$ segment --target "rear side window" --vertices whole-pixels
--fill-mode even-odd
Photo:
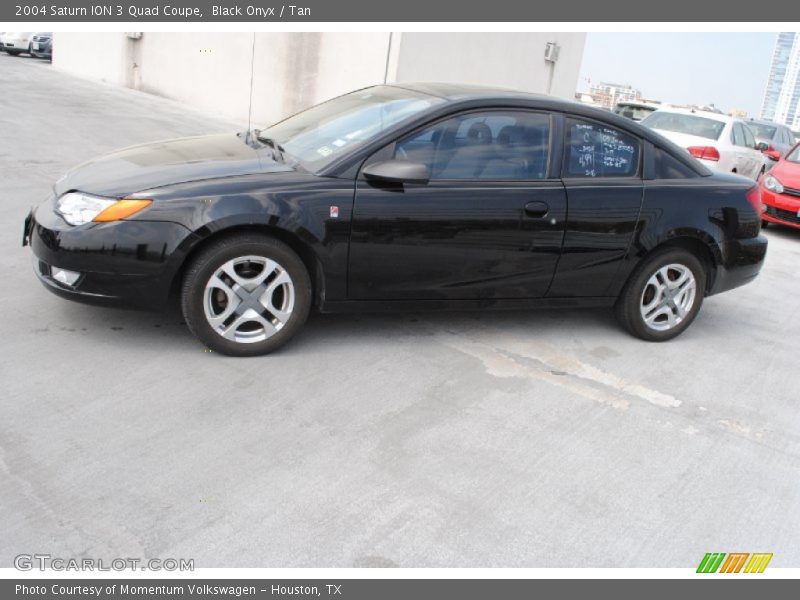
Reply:
[[[681,179],[698,177],[698,174],[692,169],[679,160],[674,157],[669,153],[659,148],[654,148],[654,153],[655,175],[656,179]]]
[[[732,140],[734,145],[741,146],[746,146],[743,129],[740,123],[736,122],[732,126]]]
[[[605,125],[572,119],[567,119],[565,151],[564,177],[634,177],[638,171],[640,142],[632,136]]]
[[[717,141],[725,128],[725,122],[710,118],[689,114],[656,111],[643,120],[642,124],[654,129],[697,136]]]
[[[755,148],[755,138],[752,132],[748,126],[744,124],[741,125],[743,132],[744,136],[745,146],[749,148]]]

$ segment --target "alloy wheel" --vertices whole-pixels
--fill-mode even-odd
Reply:
[[[206,319],[213,330],[225,339],[239,343],[252,343],[264,341],[274,335],[287,324],[291,317],[295,302],[295,292],[294,283],[287,270],[276,261],[262,256],[247,255],[229,260],[217,269],[205,285],[203,304]]]
[[[647,326],[656,331],[667,331],[677,326],[690,314],[697,295],[697,284],[694,274],[687,266],[677,263],[673,263],[661,267],[650,277],[645,285],[641,296],[640,305],[641,316]]]

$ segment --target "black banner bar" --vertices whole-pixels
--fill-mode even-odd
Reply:
[[[0,21],[53,23],[72,22],[371,22],[629,22],[659,21],[707,22],[800,21],[800,2],[781,3],[778,13],[770,10],[758,10],[753,4],[736,0],[673,0],[669,2],[643,2],[639,0],[574,0],[570,2],[557,2],[514,0],[405,0],[401,2],[366,0],[292,0],[285,4],[270,0],[143,0],[139,1],[105,0],[4,0],[0,5]]]

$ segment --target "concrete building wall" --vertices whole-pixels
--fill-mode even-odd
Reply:
[[[330,32],[286,33],[182,33],[144,32],[139,40],[123,33],[55,33],[53,66],[84,78],[100,80],[175,99],[210,114],[246,124],[252,84],[253,124],[266,125],[311,105],[351,90],[383,82],[448,81],[496,85],[572,98],[575,90],[586,34],[564,33],[354,33]],[[562,47],[556,67],[544,60],[545,43],[555,41]]]
[[[483,84],[550,94],[567,99],[574,99],[586,34],[566,33],[402,33],[399,45],[399,57],[396,76],[396,81],[438,81]],[[560,47],[559,60],[554,63],[546,62],[544,56],[545,44],[555,41]]]

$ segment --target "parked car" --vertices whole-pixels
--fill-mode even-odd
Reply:
[[[657,110],[643,120],[642,124],[656,131],[687,150],[692,155],[713,170],[740,174],[755,180],[766,170],[766,158],[756,147],[755,136],[745,122],[740,119],[717,113],[687,109],[669,108]]]
[[[274,350],[298,332],[312,306],[323,312],[388,309],[613,306],[624,328],[645,340],[664,341],[684,331],[697,315],[704,297],[745,284],[759,273],[768,244],[760,232],[760,203],[757,185],[741,176],[713,173],[676,145],[647,128],[609,112],[545,96],[453,84],[378,85],[329,100],[265,129],[240,134],[187,138],[130,147],[80,165],[55,182],[52,197],[29,213],[22,243],[32,245],[36,273],[47,289],[63,297],[88,302],[163,307],[176,291],[189,329],[213,351],[233,355],[258,355]]]
[[[34,57],[52,59],[52,39],[53,35],[52,32],[39,32],[32,36],[31,43],[31,53]]]
[[[800,144],[797,144],[787,152],[760,182],[762,201],[764,209],[762,216],[763,224],[776,223],[800,229]]]
[[[4,49],[8,54],[14,55],[18,55],[21,53],[31,53],[31,43],[34,32],[5,32],[2,41]]]
[[[660,107],[660,105],[656,103],[640,101],[621,101],[616,104],[613,112],[620,115],[631,119],[635,121],[640,121]]]
[[[762,120],[750,119],[747,123],[750,128],[756,136],[756,142],[758,147],[767,158],[766,165],[766,171],[770,170],[795,144],[795,137],[791,131],[787,126],[770,121]]]

